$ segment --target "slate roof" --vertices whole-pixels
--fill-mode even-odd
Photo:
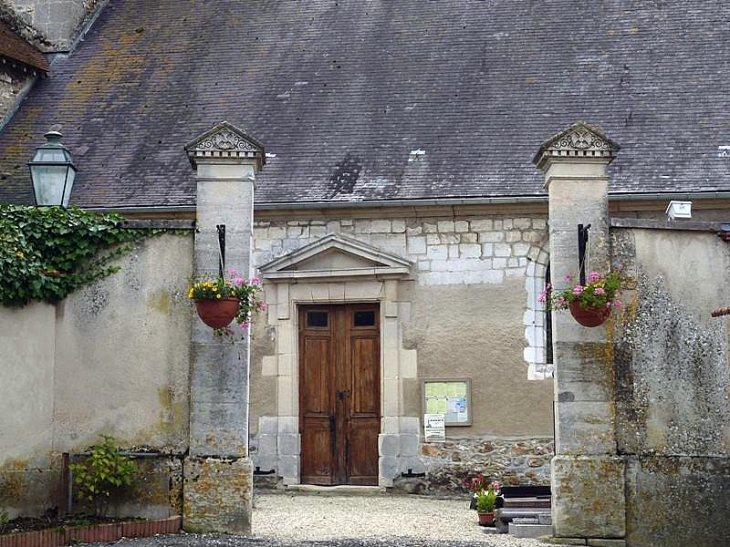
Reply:
[[[0,20],[0,55],[12,60],[18,61],[27,65],[45,72],[49,71],[49,66],[47,61],[43,54],[36,48],[19,36],[4,22]]]
[[[543,178],[530,161],[542,141],[579,119],[588,121],[623,147],[611,169],[611,192],[730,191],[730,157],[719,157],[718,147],[730,144],[730,5],[723,0],[615,0],[597,3],[580,0],[321,0],[313,3],[294,0],[156,0],[111,0],[79,48],[68,58],[53,63],[51,77],[40,82],[0,136],[0,200],[31,201],[26,162],[50,125],[60,123],[79,170],[71,202],[84,206],[170,206],[195,204],[194,175],[182,145],[224,119],[247,130],[272,154],[260,176],[258,203],[416,199],[420,198],[541,195]],[[419,161],[408,161],[413,150],[426,151]]]

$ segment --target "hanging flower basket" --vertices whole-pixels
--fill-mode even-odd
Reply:
[[[587,327],[596,327],[602,325],[606,320],[610,314],[611,308],[607,306],[600,308],[583,308],[579,300],[574,300],[569,303],[569,310],[574,319],[581,325]]]
[[[221,299],[211,299],[199,300],[195,302],[197,312],[201,320],[208,326],[214,329],[221,329],[228,326],[238,314],[239,308],[239,299],[235,297],[230,297]]]
[[[621,274],[616,270],[603,276],[598,272],[592,271],[588,274],[587,283],[572,285],[573,280],[571,274],[566,274],[564,278],[565,282],[571,284],[565,289],[559,292],[553,291],[551,285],[547,285],[538,298],[540,302],[544,302],[548,309],[557,310],[569,310],[571,314],[580,325],[588,327],[597,327],[604,323],[614,308],[622,306],[619,296],[621,281]]]
[[[247,330],[253,312],[266,310],[266,305],[257,299],[257,295],[261,287],[258,278],[245,279],[239,276],[235,270],[229,270],[230,280],[224,278],[220,276],[197,279],[191,279],[187,297],[193,301],[200,319],[207,325],[214,329],[214,335],[224,337],[235,343],[237,335],[235,329],[239,328],[243,331]],[[236,322],[237,326],[229,327],[232,321]]]

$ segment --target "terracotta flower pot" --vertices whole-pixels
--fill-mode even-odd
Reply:
[[[569,303],[570,313],[579,324],[586,327],[597,327],[604,323],[610,314],[612,308],[607,306],[603,308],[590,308],[586,309],[581,306],[579,300],[574,300]]]
[[[494,512],[478,512],[479,526],[494,526]]]
[[[201,320],[207,325],[215,329],[223,328],[229,325],[236,316],[239,309],[239,298],[230,297],[223,299],[218,299],[200,300],[195,302],[197,312]]]

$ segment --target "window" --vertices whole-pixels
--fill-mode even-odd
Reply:
[[[353,311],[353,327],[370,327],[375,326],[375,311],[370,310],[366,311]]]
[[[307,328],[328,328],[328,312],[324,311],[307,311]]]

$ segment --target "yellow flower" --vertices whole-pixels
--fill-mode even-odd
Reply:
[[[221,298],[221,294],[219,294],[215,297],[219,299]]]
[[[23,259],[24,258],[24,254],[20,251],[19,250],[16,254],[19,259]]]

